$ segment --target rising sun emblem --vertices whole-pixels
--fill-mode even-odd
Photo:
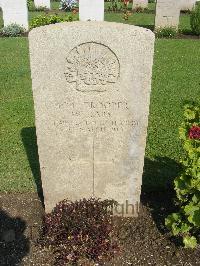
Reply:
[[[84,43],[72,49],[68,55],[66,69],[65,76],[68,83],[75,83],[76,87],[76,90],[85,92],[90,91],[102,92],[107,90],[110,85],[117,82],[120,74],[120,67],[118,59],[112,50],[106,46],[98,43],[88,42],[90,43]]]

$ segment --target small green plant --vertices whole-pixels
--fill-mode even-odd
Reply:
[[[35,11],[35,6],[33,0],[27,0],[27,3],[28,11]]]
[[[112,208],[116,203],[111,200],[106,200],[102,201],[92,198],[87,200],[85,199],[73,202],[66,200],[59,202],[51,213],[45,216],[44,227],[44,236],[41,240],[41,244],[50,249],[55,254],[56,260],[56,265],[68,265],[67,263],[71,263],[70,265],[75,265],[81,260],[87,259],[99,263],[114,256],[119,249],[117,242],[114,239],[114,229],[115,227],[112,216]]]
[[[112,0],[109,2],[108,11],[113,12],[118,12],[123,10],[124,8],[123,3],[119,0]]]
[[[15,37],[23,35],[26,31],[23,27],[17,24],[10,24],[10,25],[3,27],[0,31],[0,35],[7,37]]]
[[[195,8],[192,12],[190,17],[190,21],[192,32],[196,35],[200,35],[200,4],[197,4]]]
[[[61,22],[68,22],[73,20],[73,17],[71,16],[63,17],[56,15],[46,15],[42,16],[43,15],[36,17],[32,19],[30,23],[30,27],[31,29],[34,28],[47,25],[51,24],[55,24]]]
[[[160,28],[156,29],[155,33],[157,38],[172,38],[176,37],[177,33],[177,32],[176,28],[172,27],[163,27],[165,28]]]
[[[182,172],[180,176],[176,178],[174,182],[177,199],[179,208],[179,212],[174,213],[168,216],[165,221],[167,228],[171,230],[174,236],[178,235],[182,237],[185,248],[195,248],[197,244],[197,240],[196,236],[200,231],[200,106],[192,106],[186,105],[184,113],[185,120],[179,130],[179,136],[182,141],[185,154],[183,158],[181,158]]]

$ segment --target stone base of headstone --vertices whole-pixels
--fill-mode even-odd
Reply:
[[[140,211],[139,207],[140,203],[131,203],[127,200],[124,202],[119,204],[113,208],[112,212],[113,216],[122,217],[138,217],[139,211]]]

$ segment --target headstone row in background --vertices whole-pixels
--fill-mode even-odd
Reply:
[[[186,10],[190,10],[191,11],[194,7],[196,2],[200,0],[183,0],[179,2],[181,3],[181,5],[180,9],[184,11]]]
[[[196,4],[197,0],[184,0],[180,1],[176,0],[157,0],[156,8],[155,27],[156,29],[160,28],[169,27],[173,27],[177,29],[178,29],[180,13],[181,10],[192,10],[195,6],[195,2]]]
[[[34,3],[36,8],[39,7],[45,7],[49,9],[50,9],[50,0],[34,0]]]
[[[23,27],[27,30],[28,30],[28,15],[27,0],[0,0],[0,5],[2,9],[3,13],[3,16],[4,26],[7,26],[11,24],[15,23]],[[36,7],[43,7],[50,8],[50,0],[34,0],[34,3]]]
[[[161,1],[157,0],[157,2],[168,2],[173,2],[173,3],[175,6],[176,7],[178,3],[180,10],[181,11],[189,10],[191,11],[194,7],[196,2],[200,0],[175,0],[169,1],[165,0]],[[133,0],[133,9],[137,8],[138,7],[147,8],[148,6],[148,0]],[[169,7],[171,4],[169,3]]]
[[[28,16],[27,1],[25,0],[1,0],[1,7],[3,12],[3,16],[4,26],[7,26],[11,24],[15,23],[22,26],[27,30],[28,30]]]
[[[104,21],[104,0],[79,0],[79,20],[82,21],[89,21],[87,20],[96,21]]]
[[[143,8],[147,8],[148,6],[148,0],[133,0],[133,3],[132,8],[134,9],[139,7]]]
[[[157,0],[156,11],[155,24],[155,28],[172,27],[178,28],[180,12],[182,10],[191,10],[195,7],[196,0],[184,0],[180,1],[174,0]],[[28,31],[28,19],[27,0],[1,0],[0,4],[2,8],[3,14],[4,26],[14,23],[18,24],[22,26]],[[104,21],[104,0],[79,0],[79,13],[80,21],[85,21],[89,20],[93,21]],[[133,0],[133,9],[139,7],[145,8],[148,7],[148,0]],[[50,0],[34,0],[35,7],[45,7],[50,8]]]

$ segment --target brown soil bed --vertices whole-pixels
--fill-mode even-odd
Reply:
[[[187,266],[200,265],[200,246],[195,250],[187,250],[183,248],[177,239],[172,238],[170,234],[165,228],[164,223],[164,219],[168,214],[174,210],[172,200],[173,194],[170,192],[143,193],[140,214],[138,218],[129,219],[125,219],[120,222],[119,237],[122,249],[119,255],[112,260],[104,264],[108,266],[117,265],[131,265],[144,266],[148,265],[169,266]],[[40,248],[37,244],[37,240],[41,231],[42,221],[44,211],[41,202],[36,194],[0,194],[0,265],[26,265],[24,266],[35,265],[39,266],[46,265],[54,265],[54,258],[50,251]],[[83,262],[78,265],[96,265],[89,262]]]
[[[187,39],[200,40],[200,34],[199,36],[197,35],[187,34],[183,34],[179,33],[175,38],[176,39]]]

